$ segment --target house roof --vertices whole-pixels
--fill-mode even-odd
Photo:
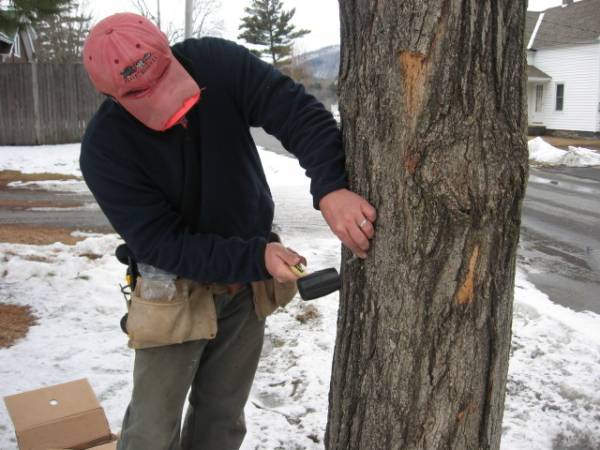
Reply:
[[[2,32],[0,32],[0,43],[4,43],[12,45],[13,43],[13,39],[9,38],[7,35]]]
[[[525,45],[529,44],[533,32],[542,13],[540,24],[530,49],[537,49],[576,44],[596,42],[600,40],[600,0],[580,0],[565,6],[560,6],[548,9],[540,13],[528,12],[526,22],[526,34]]]
[[[13,40],[9,38],[6,34],[0,32],[0,54],[5,54],[3,55],[9,54],[13,46]]]
[[[539,16],[541,12],[527,11],[526,15],[525,34],[524,44],[527,47],[530,40]]]
[[[547,74],[541,70],[534,66],[528,64],[527,69],[527,78],[530,80],[539,80],[537,81],[546,80],[551,80],[551,76]]]

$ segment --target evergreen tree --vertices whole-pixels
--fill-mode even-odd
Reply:
[[[277,66],[287,63],[287,58],[291,57],[293,41],[309,33],[309,30],[301,29],[297,30],[291,21],[295,13],[295,7],[288,11],[284,11],[282,2],[278,0],[252,0],[251,6],[245,8],[246,16],[242,18],[242,22],[238,29],[243,32],[237,37],[249,43],[264,48],[252,51],[258,56],[266,55],[271,58],[273,65]]]
[[[11,37],[21,25],[28,23],[34,25],[45,17],[49,15],[58,13],[63,7],[69,4],[72,0],[0,0],[0,30]]]
[[[81,61],[81,55],[84,42],[89,31],[91,19],[91,15],[86,13],[78,2],[73,2],[67,6],[61,7],[57,13],[49,15],[36,26],[36,30],[38,35],[37,44],[37,54],[39,62],[67,63],[76,63]]]

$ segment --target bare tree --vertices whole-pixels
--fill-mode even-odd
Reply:
[[[312,75],[311,70],[298,46],[294,45],[292,48],[291,56],[289,59],[287,64],[280,67],[280,70],[284,73],[289,76],[297,82],[306,86],[315,80]]]
[[[159,29],[163,30],[162,29],[160,9],[160,0],[156,0],[156,9],[154,10],[150,8],[147,4],[145,0],[131,0],[134,7],[138,10],[139,14],[155,22]]]
[[[184,31],[182,27],[176,26],[173,22],[169,22],[165,30],[163,30],[169,41],[172,44],[176,43],[184,39]]]
[[[193,36],[198,37],[206,35],[210,35],[217,36],[222,34],[224,29],[224,24],[223,20],[219,14],[221,10],[222,4],[221,0],[194,0],[193,27]]]
[[[325,448],[333,450],[498,450],[500,443],[510,344],[515,265],[522,203],[527,178],[526,111],[526,62],[523,39],[527,5],[523,0],[377,0],[340,0],[341,33],[340,106],[347,165],[352,187],[378,208],[376,237],[369,257],[365,262],[342,263],[342,287]]]
[[[170,21],[166,26],[161,19],[161,5],[160,0],[156,0],[156,8],[151,8],[146,2],[146,0],[131,0],[133,6],[137,9],[139,14],[154,22],[157,26],[167,37],[170,43],[175,43],[179,41],[183,38],[183,28]]]
[[[221,9],[222,4],[221,0],[193,0],[192,27],[192,37],[200,37],[206,35],[221,35],[224,29],[224,23],[219,14]],[[174,43],[183,39],[185,35],[184,30],[184,19],[180,22],[169,22],[165,28],[164,20],[161,24],[161,5],[160,0],[156,0],[156,8],[151,8],[145,0],[130,0],[140,14],[156,23],[159,28],[164,32],[170,42]]]

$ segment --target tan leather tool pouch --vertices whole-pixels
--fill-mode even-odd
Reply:
[[[212,286],[195,282],[184,278],[177,279],[170,285],[154,280],[139,277],[130,301],[126,326],[129,339],[129,347],[139,349],[163,346],[201,339],[211,339],[216,336],[217,328],[216,312],[213,298],[214,290]]]

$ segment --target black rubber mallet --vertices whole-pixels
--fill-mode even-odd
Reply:
[[[341,285],[340,277],[337,270],[333,268],[324,269],[310,274],[308,274],[305,268],[301,263],[290,267],[290,269],[300,278],[296,281],[299,294],[303,300],[311,300],[325,296],[335,291],[340,289]]]

